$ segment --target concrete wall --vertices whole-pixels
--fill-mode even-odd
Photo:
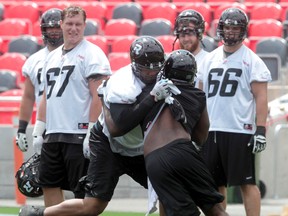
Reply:
[[[5,125],[0,125],[0,199],[15,199],[15,181],[14,174],[15,176],[14,165],[14,152],[13,154],[14,149],[13,138],[16,134],[16,130],[11,126]],[[115,198],[147,198],[147,191],[136,183],[136,182],[127,175],[123,175],[120,179],[114,195]],[[29,150],[24,154],[24,158],[27,159],[33,154],[32,142],[32,138],[31,136],[33,128],[28,126],[27,130],[28,140],[29,146]],[[69,197],[72,195],[69,192],[65,194]]]

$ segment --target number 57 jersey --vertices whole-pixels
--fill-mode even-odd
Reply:
[[[204,60],[199,69],[198,79],[203,82],[203,90],[206,94],[207,100],[207,106],[210,122],[210,127],[209,131],[218,131],[253,134],[255,130],[256,107],[254,98],[252,93],[251,86],[251,82],[267,82],[271,81],[271,77],[270,72],[263,61],[253,52],[243,44],[237,51],[225,57],[223,46],[221,46],[206,55]]]
[[[62,45],[49,54],[46,60],[43,72],[43,78],[46,95],[46,134],[55,133],[82,134],[86,133],[88,122],[89,124],[89,113],[92,97],[89,90],[88,79],[91,75],[111,75],[111,72],[109,62],[106,56],[100,48],[84,39],[78,45],[68,52],[64,53]]]

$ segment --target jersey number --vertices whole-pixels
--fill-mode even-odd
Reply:
[[[53,80],[52,77],[55,76],[64,75],[66,76],[59,90],[56,95],[57,97],[61,97],[65,89],[68,84],[69,80],[69,78],[73,72],[75,67],[76,66],[64,66],[62,69],[62,70],[59,68],[50,68],[47,72],[46,76],[47,80],[47,84],[49,88],[50,87],[49,91],[47,95],[47,99],[49,99],[50,98],[54,87],[56,83],[56,80]],[[64,72],[67,71],[66,73]]]
[[[228,69],[225,73],[224,72],[223,68],[215,68],[210,71],[208,78],[208,88],[209,90],[208,97],[212,97],[216,95],[219,91],[219,95],[225,97],[231,97],[235,95],[238,85],[238,81],[232,79],[232,75],[237,76],[235,77],[240,77],[242,73],[241,69],[232,68]],[[216,79],[214,78],[223,76],[224,75],[224,77],[221,84],[220,79]]]
[[[39,68],[37,74],[37,79],[39,87],[39,91],[38,96],[41,96],[43,93],[44,92],[42,88],[42,90],[40,89],[41,83],[41,78],[42,68]]]

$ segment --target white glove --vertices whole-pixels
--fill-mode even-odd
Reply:
[[[38,154],[39,155],[41,155],[41,151],[44,139],[43,140],[43,136],[34,136],[33,139],[33,146],[34,152]]]
[[[85,158],[90,159],[90,149],[89,145],[90,133],[91,129],[94,125],[94,123],[93,122],[89,122],[88,128],[85,139],[84,138],[83,145],[83,153]]]
[[[37,120],[35,124],[34,129],[32,134],[33,138],[33,146],[34,152],[38,154],[39,156],[41,153],[41,151],[43,143],[43,134],[46,128],[46,123],[42,121],[38,120]]]
[[[174,100],[175,99],[171,96],[169,96],[165,98],[165,103],[169,104],[173,104]]]
[[[257,126],[256,132],[255,133],[251,138],[249,144],[248,142],[248,147],[251,146],[253,147],[252,152],[253,154],[258,153],[259,153],[264,150],[265,150],[266,146],[266,138],[265,136],[266,130],[264,126]]]
[[[28,145],[27,138],[25,133],[19,133],[18,131],[16,138],[16,144],[18,147],[22,152],[26,152],[28,149]]]
[[[177,95],[181,93],[181,91],[173,84],[171,80],[165,79],[163,79],[159,81],[158,80],[150,93],[153,97],[154,95],[154,99],[156,102],[160,100],[164,99],[172,94]]]

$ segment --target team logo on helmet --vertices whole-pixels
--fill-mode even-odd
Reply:
[[[36,154],[33,155],[33,156],[29,158],[26,162],[24,162],[16,173],[15,177],[17,181],[17,185],[20,192],[24,195],[28,197],[38,197],[42,195],[43,195],[43,193],[42,188],[39,186],[38,173],[39,175],[38,168],[40,161],[40,156]]]

